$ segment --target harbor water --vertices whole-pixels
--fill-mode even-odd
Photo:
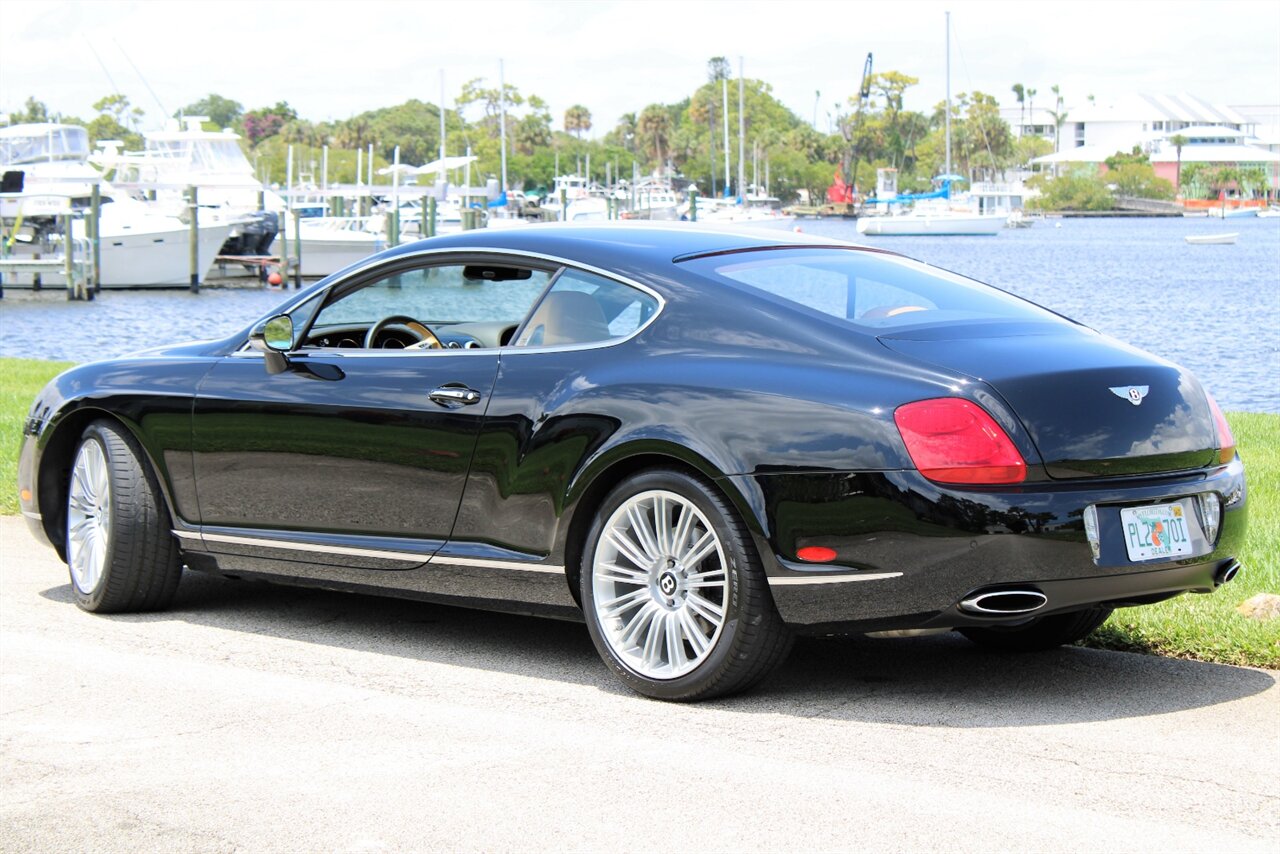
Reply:
[[[1093,328],[1190,368],[1228,411],[1280,412],[1280,219],[1102,218],[1045,219],[1029,229],[1007,230],[993,237],[861,237],[850,220],[800,220],[797,225],[808,234],[844,239],[890,249],[994,285],[1034,301]],[[113,357],[146,347],[230,334],[265,315],[293,293],[253,287],[205,287],[198,295],[182,291],[104,291],[93,302],[69,302],[61,292],[7,291],[0,303],[0,356],[83,361]],[[1235,245],[1190,245],[1184,236],[1238,232]]]

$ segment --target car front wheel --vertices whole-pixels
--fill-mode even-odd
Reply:
[[[700,700],[744,690],[765,677],[784,659],[792,640],[775,607],[750,535],[724,497],[704,480],[679,472],[653,469],[625,480],[606,497],[589,532],[581,577],[581,595],[591,637],[603,659],[626,685],[646,696],[670,700]]]
[[[66,553],[74,599],[83,610],[100,613],[155,610],[167,607],[176,592],[181,572],[179,553],[171,531],[168,512],[153,473],[149,469],[139,446],[132,436],[111,421],[95,421],[83,432],[71,470],[67,501]]]

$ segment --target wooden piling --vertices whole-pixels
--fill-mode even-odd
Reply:
[[[433,195],[429,200],[427,216],[428,228],[428,236],[433,238],[436,234],[437,220],[437,201]]]
[[[200,288],[199,273],[198,193],[198,188],[193,185],[186,188],[189,201],[189,246],[190,268],[190,292],[198,293]]]
[[[293,214],[295,258],[294,265],[294,284],[296,290],[300,290],[302,286],[302,278],[301,274],[302,260],[302,244],[300,230],[301,211],[294,209]]]
[[[691,222],[697,222],[697,200],[698,194],[696,190],[691,190],[689,193],[689,203],[690,201],[689,217]]]
[[[92,269],[93,273],[92,288],[95,292],[100,291],[101,285],[100,263],[101,259],[100,234],[101,200],[100,184],[93,182],[91,189],[90,218],[88,225],[92,242]]]

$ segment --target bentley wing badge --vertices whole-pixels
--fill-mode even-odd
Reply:
[[[1149,392],[1149,386],[1144,385],[1140,386],[1122,386],[1110,387],[1110,391],[1122,399],[1126,399],[1135,406],[1140,405]]]

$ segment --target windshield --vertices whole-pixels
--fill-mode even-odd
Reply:
[[[792,304],[874,331],[935,322],[980,321],[1063,322],[1056,314],[991,286],[909,259],[853,249],[815,248],[781,248],[702,257],[680,262],[703,275],[759,290]]]

